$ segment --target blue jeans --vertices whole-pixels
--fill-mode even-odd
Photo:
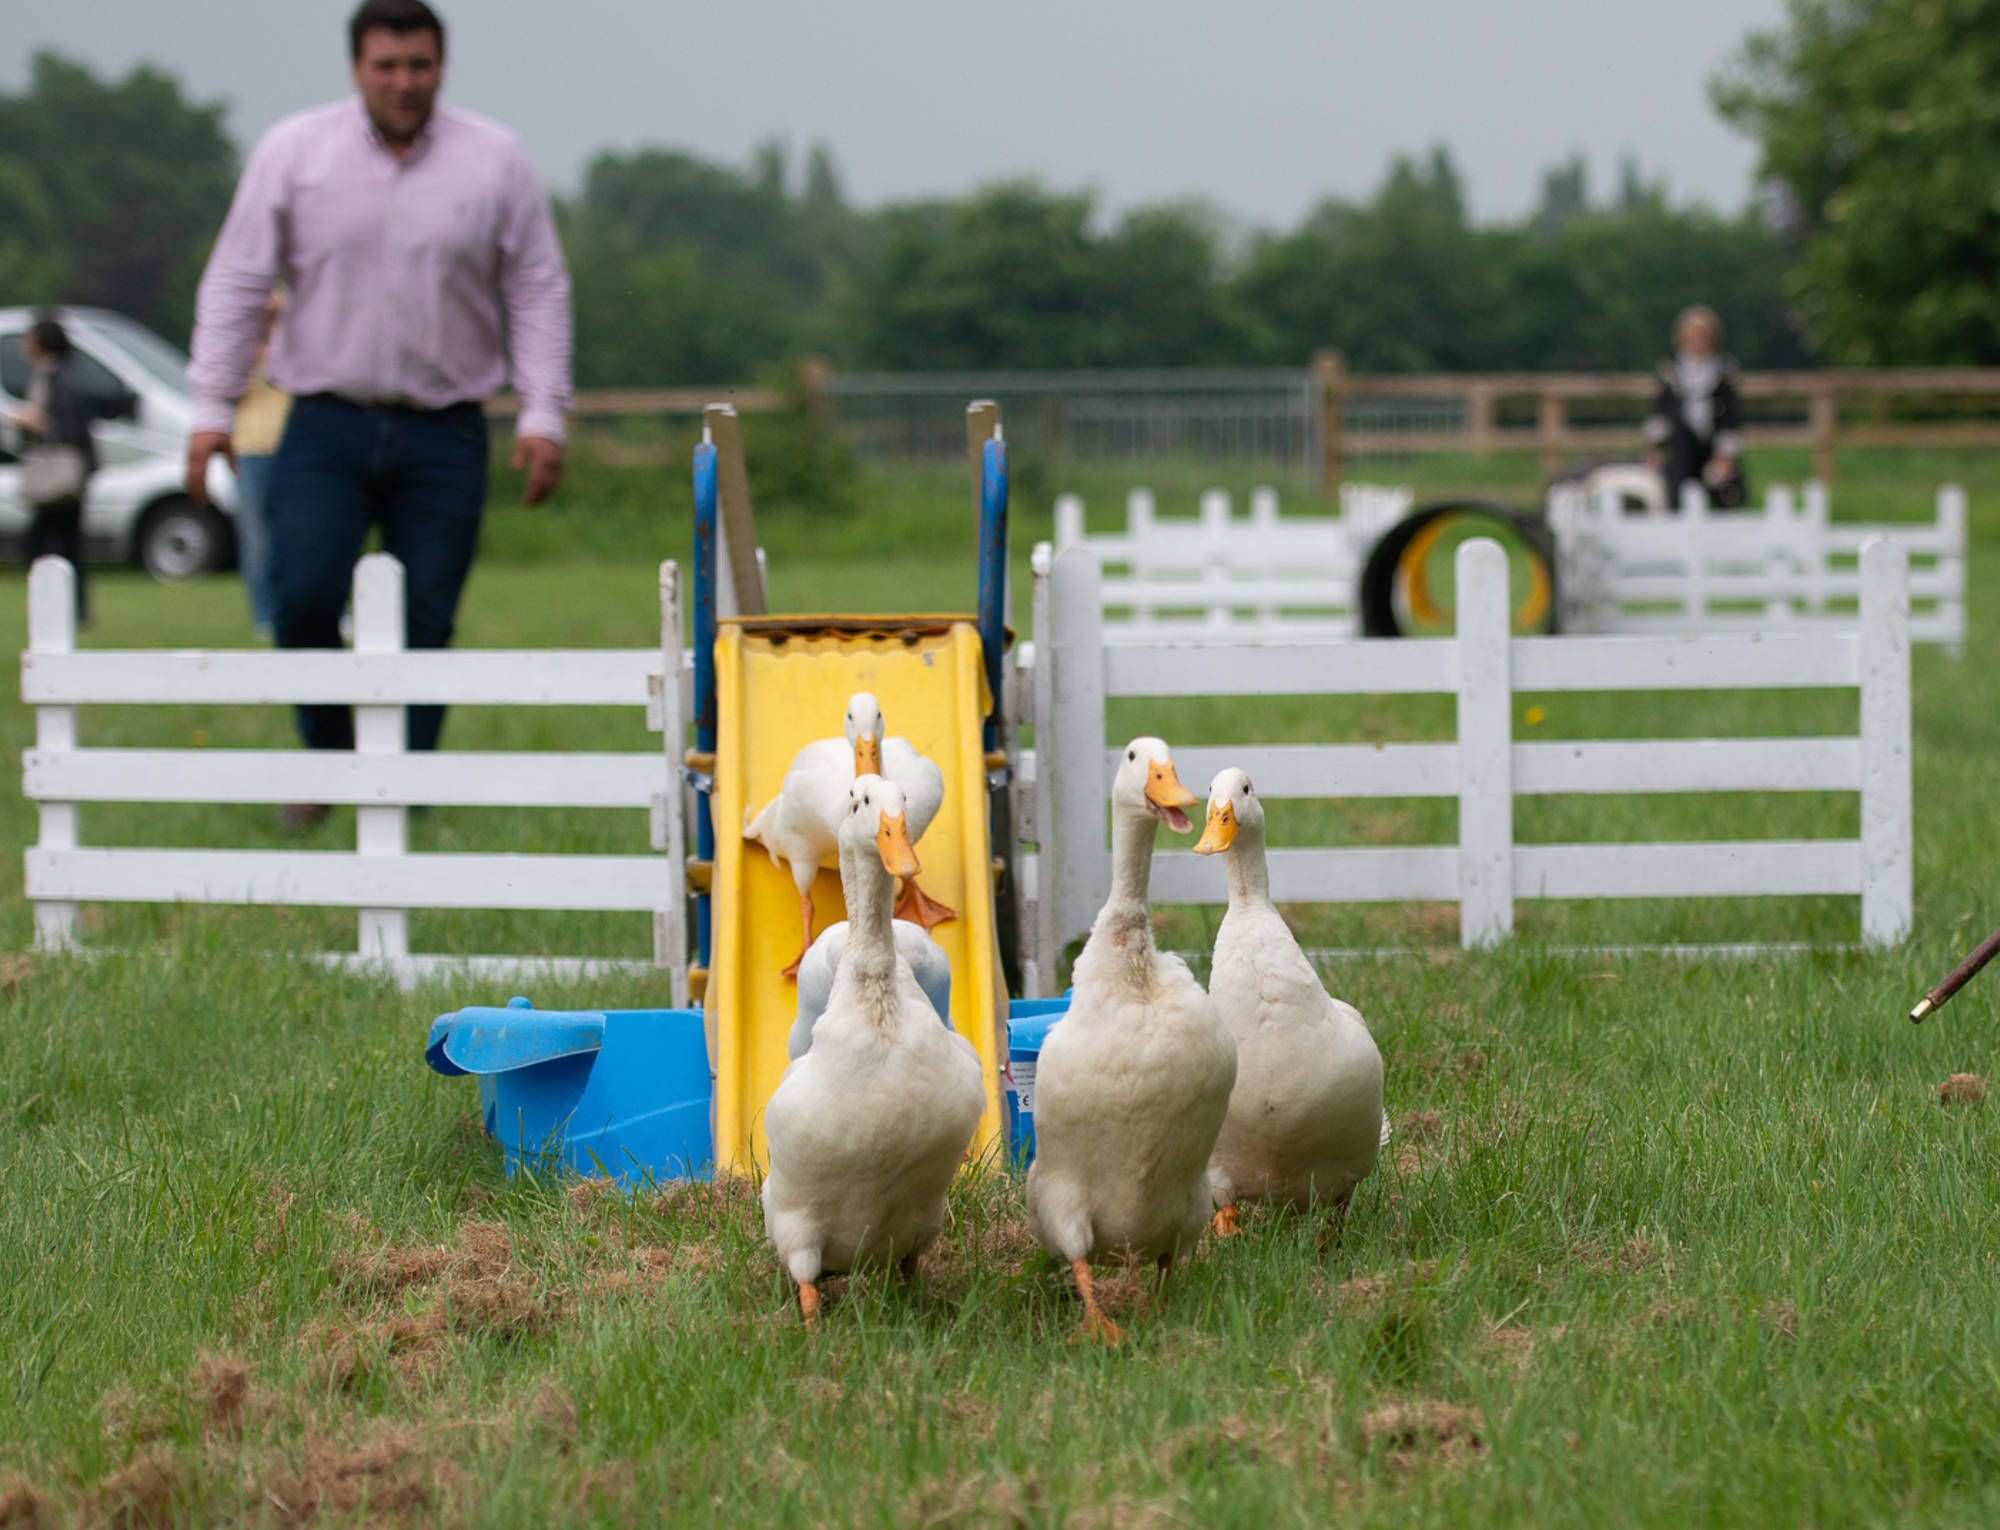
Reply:
[[[271,583],[269,532],[269,490],[275,458],[274,454],[238,455],[236,461],[238,496],[235,524],[239,569],[243,581],[253,628],[263,635],[276,633],[276,602]]]
[[[463,586],[472,564],[485,502],[488,464],[487,427],[481,405],[469,402],[438,411],[362,407],[329,394],[296,399],[274,465],[269,500],[273,589],[277,604],[276,637],[282,649],[338,648],[340,621],[370,526],[380,527],[382,548],[403,563],[406,591],[406,645],[413,650],[448,647]],[[298,733],[310,749],[353,749],[352,713],[347,707],[316,705],[296,708]],[[407,745],[414,750],[435,749],[445,714],[439,705],[408,708]]]

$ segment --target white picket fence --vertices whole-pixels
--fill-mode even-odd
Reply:
[[[667,969],[675,1005],[686,1002],[683,751],[691,700],[676,565],[661,565],[661,646],[645,650],[403,651],[403,569],[393,557],[375,553],[356,565],[353,651],[79,651],[75,644],[73,570],[60,558],[39,559],[30,573],[29,646],[21,661],[22,698],[36,708],[37,742],[24,756],[23,795],[39,804],[39,841],[25,852],[25,886],[42,946],[70,946],[84,901],[280,904],[358,908],[357,950],[326,955],[340,964],[390,971],[406,983],[444,969],[499,979],[524,973],[577,975],[636,964]],[[351,803],[358,811],[355,851],[120,848],[82,844],[78,828],[81,803]],[[355,751],[88,748],[78,745],[78,710],[91,705],[221,704],[268,706],[307,702],[355,706]],[[410,854],[406,812],[410,805],[637,808],[651,812],[653,854]],[[647,911],[655,918],[651,960],[412,954],[407,909]],[[649,752],[405,752],[404,707],[430,705],[642,707],[663,747]]]
[[[1282,902],[1457,901],[1463,945],[1492,944],[1512,931],[1517,899],[1700,898],[1801,894],[1859,895],[1863,941],[1880,946],[1902,940],[1912,918],[1911,717],[1907,555],[1898,543],[1878,537],[1861,550],[1860,617],[1847,629],[1754,634],[1509,637],[1507,556],[1496,542],[1476,538],[1457,551],[1457,635],[1424,640],[1108,640],[1101,558],[1092,546],[1036,549],[1035,642],[1016,681],[1034,710],[1036,747],[1018,760],[1016,820],[1035,853],[1022,857],[1024,961],[1031,993],[1052,985],[1063,945],[1087,931],[1108,892],[1107,790],[1123,741],[1107,738],[1106,703],[1117,697],[1229,696],[1247,710],[1264,697],[1446,693],[1458,700],[1455,742],[1180,747],[1175,755],[1183,780],[1199,791],[1225,766],[1246,768],[1266,799],[1453,797],[1459,803],[1456,845],[1272,850],[1272,895]],[[1720,792],[1731,791],[1856,791],[1862,804],[1860,838],[1639,844],[1515,844],[1512,811],[1516,795]],[[1853,737],[1515,741],[1516,693],[1778,688],[1859,688],[1859,728]],[[1221,866],[1185,851],[1163,851],[1155,858],[1152,893],[1160,904],[1217,904],[1227,900]]]
[[[1084,502],[1076,495],[1059,496],[1055,509],[1056,549],[1087,545],[1106,564],[1124,568],[1103,578],[1107,642],[1143,642],[1162,637],[1196,635],[1219,637],[1280,629],[1288,639],[1348,638],[1356,633],[1355,584],[1369,547],[1414,506],[1411,491],[1350,484],[1341,490],[1341,515],[1283,518],[1275,489],[1259,488],[1250,495],[1247,516],[1236,516],[1228,493],[1212,489],[1201,496],[1197,518],[1160,518],[1152,491],[1138,487],[1127,496],[1124,532],[1087,533]]]
[[[1875,536],[1901,542],[1911,559],[1912,638],[1960,652],[1964,640],[1967,501],[1962,487],[1942,487],[1933,523],[1864,525],[1831,521],[1826,487],[1810,482],[1801,493],[1774,486],[1761,509],[1713,512],[1693,486],[1677,516],[1627,514],[1616,494],[1591,495],[1576,485],[1559,485],[1549,493],[1548,517],[1555,536],[1564,632],[1722,631],[1852,624],[1860,587],[1858,549]],[[1352,484],[1343,488],[1340,516],[1282,516],[1274,489],[1254,490],[1245,515],[1236,514],[1226,491],[1204,493],[1197,517],[1161,517],[1149,489],[1130,492],[1123,532],[1088,532],[1082,499],[1066,494],[1056,504],[1056,548],[1089,547],[1109,570],[1101,582],[1109,644],[1144,643],[1167,637],[1200,637],[1223,641],[1265,635],[1287,642],[1350,638],[1357,634],[1356,586],[1361,568],[1378,539],[1415,506],[1409,489]]]
[[[1875,536],[1895,540],[1914,561],[1909,575],[1912,641],[1941,643],[1955,655],[1962,649],[1965,626],[1967,498],[1962,486],[1945,485],[1938,492],[1931,524],[1864,525],[1831,521],[1826,486],[1808,482],[1800,494],[1774,485],[1760,510],[1712,511],[1698,487],[1689,485],[1679,514],[1630,514],[1614,494],[1590,495],[1568,484],[1551,491],[1547,516],[1556,535],[1563,631],[1588,632],[1767,630],[1853,624],[1861,590],[1860,549]]]

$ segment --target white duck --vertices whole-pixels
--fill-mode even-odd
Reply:
[[[1194,1247],[1210,1217],[1207,1162],[1223,1121],[1236,1071],[1235,1046],[1215,1007],[1180,959],[1155,949],[1147,888],[1156,820],[1181,833],[1192,827],[1182,809],[1198,801],[1177,779],[1167,746],[1157,738],[1139,738],[1128,747],[1112,787],[1113,887],[1074,968],[1074,992],[1067,1017],[1050,1031],[1038,1061],[1036,1099],[1037,1156],[1025,1186],[1030,1227],[1042,1247],[1070,1265],[1086,1309],[1082,1336],[1114,1343],[1122,1336],[1095,1301],[1090,1265],[1122,1254],[1155,1259],[1164,1275],[1174,1257]]]
[[[802,921],[801,952],[782,972],[794,978],[813,940],[811,886],[821,865],[837,865],[837,834],[847,808],[847,788],[861,774],[883,774],[885,752],[896,762],[889,773],[909,799],[912,837],[919,840],[942,803],[942,772],[900,737],[885,741],[881,709],[872,694],[858,691],[849,699],[841,738],[819,739],[798,750],[775,797],[745,822],[744,837],[762,844],[774,863],[788,867],[799,895]],[[952,916],[952,910],[916,894],[936,914],[923,924],[926,929]]]
[[[797,973],[797,1014],[788,1038],[788,1056],[795,1060],[810,1047],[813,1027],[828,1003],[848,935],[850,922],[844,920],[829,927],[815,939],[802,960]],[[926,930],[915,924],[897,920],[892,927],[897,955],[909,964],[916,981],[940,1020],[949,1026],[951,974],[948,956]],[[843,852],[840,859],[845,907],[853,908],[858,898],[852,878],[852,857]],[[850,808],[862,790],[859,780],[849,787]]]
[[[1225,855],[1230,900],[1215,941],[1209,992],[1235,1040],[1239,1065],[1227,1113],[1209,1168],[1219,1235],[1237,1231],[1239,1202],[1261,1200],[1296,1209],[1316,1201],[1340,1216],[1357,1183],[1374,1168],[1387,1131],[1383,1108],[1383,1060],[1360,1012],[1330,996],[1270,897],[1264,811],[1246,772],[1231,768],[1218,774],[1211,786],[1205,830],[1196,852]]]
[[[809,1327],[818,1321],[820,1276],[866,1264],[897,1263],[907,1277],[935,1239],[943,1220],[946,1194],[987,1103],[980,1060],[970,1041],[943,1026],[895,947],[891,932],[895,877],[916,875],[918,865],[905,824],[905,799],[894,784],[871,775],[856,780],[856,799],[839,832],[842,859],[851,862],[854,890],[848,939],[828,1003],[813,1030],[811,1049],[789,1065],[765,1111],[770,1167],[761,1192],[766,1232],[787,1274],[798,1284],[801,1313]]]

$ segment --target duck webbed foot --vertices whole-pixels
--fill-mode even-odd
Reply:
[[[807,1331],[816,1331],[820,1320],[821,1300],[817,1282],[803,1282],[798,1289],[798,1298],[802,1324]]]
[[[955,911],[924,893],[914,878],[905,879],[903,891],[895,907],[894,917],[920,926],[927,931],[942,923],[955,919]]]
[[[1240,1214],[1236,1205],[1232,1202],[1216,1211],[1212,1220],[1211,1225],[1214,1235],[1220,1238],[1226,1238],[1238,1235],[1241,1231]]]
[[[1092,1273],[1087,1260],[1072,1261],[1072,1271],[1085,1308],[1084,1320],[1081,1328],[1069,1338],[1071,1343],[1088,1342],[1115,1346],[1125,1340],[1125,1332],[1104,1315],[1096,1302]]]

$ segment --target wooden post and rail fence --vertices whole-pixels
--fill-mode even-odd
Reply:
[[[724,399],[743,415],[780,411],[801,395],[809,419],[820,428],[842,427],[842,398],[890,396],[935,402],[955,436],[966,397],[1033,394],[1041,403],[1033,413],[1059,456],[1068,398],[1088,396],[1101,414],[1108,400],[1198,399],[1212,383],[1218,399],[1253,389],[1287,396],[1311,438],[1308,467],[1323,496],[1336,502],[1351,459],[1374,455],[1536,453],[1545,477],[1576,456],[1632,453],[1643,445],[1638,422],[1659,384],[1654,373],[1355,374],[1348,371],[1340,351],[1322,349],[1302,371],[1218,372],[961,373],[894,377],[837,373],[822,357],[799,363],[799,393],[757,386],[587,390],[577,393],[572,414],[580,421],[699,416],[708,405]],[[1808,449],[1813,478],[1832,483],[1840,447],[2000,448],[2000,368],[1887,368],[1743,372],[1737,384],[1748,417],[1743,433],[1747,447]],[[1356,407],[1379,413],[1399,400],[1411,405],[1415,428],[1367,428]],[[634,462],[666,459],[667,448],[627,442],[605,448]],[[508,395],[489,404],[490,415],[511,418],[519,403]]]

